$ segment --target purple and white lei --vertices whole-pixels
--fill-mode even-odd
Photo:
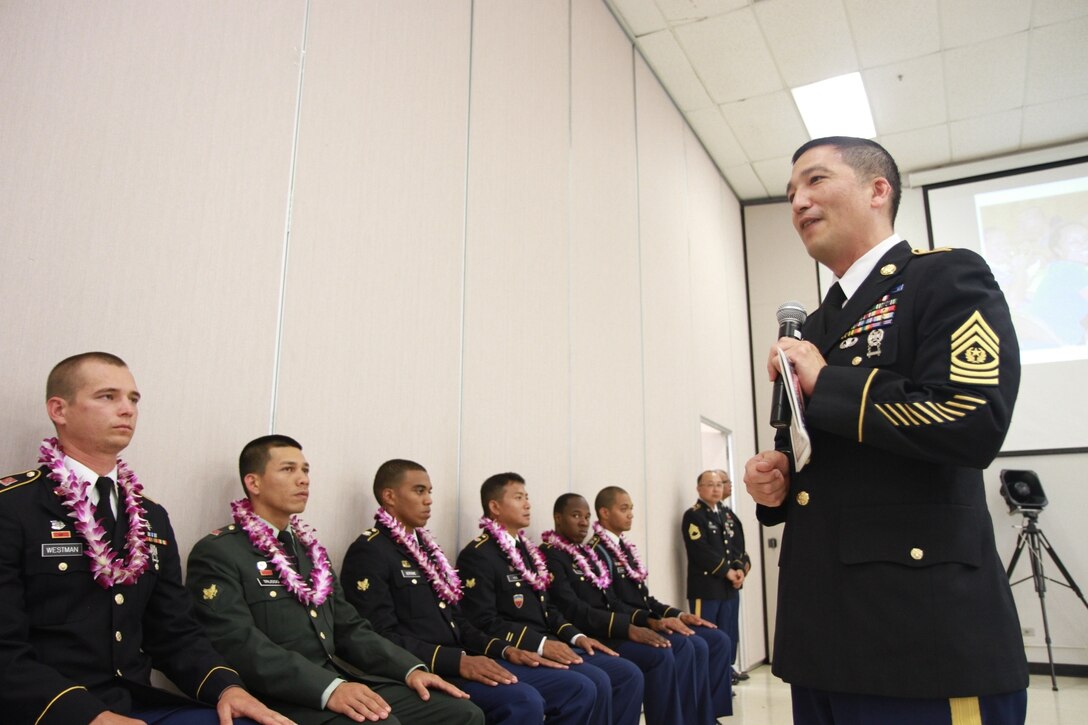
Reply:
[[[640,559],[636,546],[621,536],[621,539],[626,546],[630,553],[630,558],[620,547],[616,545],[603,527],[598,522],[594,522],[593,527],[594,531],[599,537],[600,541],[613,557],[617,564],[624,566],[627,572],[627,578],[637,582],[642,582],[648,577],[648,571]]]
[[[313,565],[308,585],[292,566],[280,542],[274,537],[272,528],[256,515],[248,499],[239,499],[231,504],[232,513],[235,521],[247,534],[253,547],[266,556],[275,569],[281,582],[302,604],[309,606],[320,606],[327,598],[333,589],[333,579],[330,562],[326,550],[319,542],[313,529],[302,522],[298,516],[292,515],[289,520],[289,525],[301,544],[306,548]]]
[[[58,484],[57,490],[63,497],[62,504],[70,509],[68,515],[75,521],[74,529],[88,543],[84,552],[91,561],[91,570],[95,581],[105,590],[117,585],[133,585],[148,567],[150,549],[145,537],[148,526],[141,503],[142,486],[124,461],[117,459],[118,484],[122,501],[129,520],[129,526],[122,550],[128,550],[128,562],[123,561],[105,540],[106,531],[94,517],[94,509],[88,497],[89,482],[81,480],[64,462],[65,453],[56,437],[44,439],[41,445],[39,461],[50,469],[49,477]]]
[[[596,553],[593,549],[583,544],[573,544],[553,529],[542,533],[542,541],[570,555],[575,563],[592,583],[600,590],[605,590],[610,586],[612,579],[607,566]]]
[[[388,530],[393,541],[408,551],[429,581],[433,590],[438,598],[450,604],[457,604],[463,597],[460,578],[441,549],[425,528],[415,529],[428,552],[421,549],[415,536],[407,531],[403,524],[383,508],[379,508],[373,518]]]
[[[550,586],[550,575],[543,557],[538,548],[520,530],[517,537],[525,546],[533,560],[534,572],[530,572],[526,566],[523,557],[514,544],[510,542],[508,532],[496,521],[488,517],[482,517],[479,522],[479,526],[487,531],[496,542],[510,563],[523,579],[535,590],[542,593]]]

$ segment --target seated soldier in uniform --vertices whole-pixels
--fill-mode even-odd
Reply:
[[[595,706],[589,722],[594,725],[636,725],[639,721],[644,689],[643,676],[638,667],[567,622],[551,600],[549,592],[550,576],[541,553],[520,530],[530,524],[530,506],[524,479],[516,473],[501,473],[488,478],[481,487],[481,503],[485,514],[479,525],[486,530],[462,550],[458,558],[458,570],[466,585],[462,608],[474,625],[488,635],[570,667],[593,681],[596,689]]]
[[[467,699],[468,695],[429,671],[419,659],[377,634],[346,600],[324,548],[298,515],[305,510],[309,494],[309,465],[297,441],[278,434],[251,440],[240,454],[239,471],[246,497],[232,503],[233,523],[216,530],[197,543],[189,556],[187,584],[199,618],[219,652],[267,699],[303,725],[339,724],[382,719],[389,723],[484,723],[483,713]]]
[[[344,560],[342,575],[347,598],[380,634],[413,653],[434,671],[466,691],[485,714],[489,723],[573,725],[588,721],[597,693],[592,681],[551,660],[482,633],[461,612],[462,581],[426,528],[432,512],[432,483],[426,470],[416,462],[396,459],[383,463],[376,472],[372,489],[380,507],[375,517],[376,526],[366,531],[351,545]]]
[[[590,527],[590,507],[583,497],[574,493],[565,493],[557,498],[552,512],[556,530],[544,532],[542,550],[553,578],[549,591],[563,615],[581,629],[604,639],[606,644],[638,665],[645,677],[645,714],[648,725],[697,723],[696,676],[694,669],[694,647],[686,640],[678,640],[675,647],[665,638],[648,628],[633,623],[634,609],[618,601],[613,592],[607,564],[591,549],[583,544]]]
[[[7,725],[140,725],[148,721],[163,725],[218,725],[238,716],[237,722],[289,724],[243,690],[238,673],[227,667],[193,618],[191,605],[184,591],[177,543],[165,508],[146,497],[134,472],[118,456],[134,435],[141,395],[126,362],[107,352],[89,352],[67,358],[53,367],[46,384],[46,409],[58,435],[42,442],[38,468],[0,479],[0,718]],[[150,686],[153,667],[165,673],[179,689],[200,703]]]
[[[700,693],[708,693],[711,700],[708,707],[705,694],[700,694],[700,722],[714,722],[715,718],[732,714],[732,699],[731,670],[728,660],[731,653],[731,644],[728,637],[711,623],[699,617],[660,602],[651,596],[646,583],[648,572],[635,547],[622,535],[631,529],[634,507],[628,492],[616,486],[608,486],[599,491],[594,504],[598,520],[593,526],[595,534],[588,543],[600,557],[608,563],[614,591],[618,599],[636,610],[635,621],[657,631],[675,643],[680,637],[688,637],[696,649],[696,667]]]

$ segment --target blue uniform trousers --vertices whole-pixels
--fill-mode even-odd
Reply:
[[[689,599],[690,611],[715,625],[729,636],[731,643],[731,655],[729,661],[731,665],[735,665],[739,643],[739,608],[740,600],[739,595],[727,600],[715,599]]]
[[[1023,690],[1011,693],[970,698],[934,699],[900,698],[828,692],[792,685],[793,721],[795,725],[867,725],[874,722],[886,725],[1024,725],[1026,718],[1027,691]]]
[[[693,698],[694,686],[694,650],[690,647],[680,647],[658,648],[626,640],[612,639],[605,643],[625,658],[636,664],[643,673],[645,686],[644,708],[647,725],[686,725],[682,713],[681,700]],[[680,688],[685,688],[687,692],[682,693]]]
[[[641,713],[641,707],[644,695],[644,678],[642,673],[634,663],[621,657],[615,657],[605,654],[589,655],[582,650],[575,648],[575,652],[584,660],[582,664],[570,668],[592,679],[597,689],[597,704],[589,720],[589,725],[638,725]]]
[[[580,725],[589,721],[597,696],[596,686],[592,680],[579,673],[543,667],[526,667],[503,662],[502,665],[518,678],[518,684],[493,686],[452,677],[454,683],[469,694],[473,702],[484,711],[488,723],[518,725],[525,723],[541,723],[546,716],[549,725]]]
[[[733,650],[730,637],[723,630],[706,627],[694,627],[695,639],[702,640],[707,645],[708,655],[708,666],[707,670],[714,717],[733,715],[732,692],[732,670],[730,657]]]

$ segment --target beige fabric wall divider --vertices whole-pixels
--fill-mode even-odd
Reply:
[[[74,7],[22,1],[0,5],[0,96],[0,193],[8,203],[0,220],[0,281],[6,294],[0,326],[6,368],[0,463],[4,473],[33,466],[36,441],[50,430],[41,402],[47,368],[66,354],[100,347],[127,357],[145,394],[140,428],[128,456],[153,496],[172,510],[183,559],[197,536],[228,519],[227,502],[239,494],[234,462],[242,443],[271,429],[299,438],[313,466],[313,495],[305,518],[317,527],[336,564],[376,508],[369,489],[376,465],[392,456],[414,458],[430,468],[435,486],[433,530],[452,556],[477,532],[479,483],[491,473],[511,469],[526,475],[535,507],[531,534],[550,528],[552,501],[570,489],[592,496],[606,483],[627,487],[638,509],[633,537],[649,560],[655,594],[678,605],[683,602],[682,511],[694,501],[693,478],[700,468],[700,416],[731,429],[739,461],[754,451],[739,204],[604,4],[595,0],[480,0],[348,3],[285,1],[220,5],[99,3]],[[758,609],[758,591],[748,589],[745,606]]]

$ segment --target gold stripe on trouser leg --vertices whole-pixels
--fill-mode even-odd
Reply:
[[[697,598],[695,600],[695,608],[694,615],[697,617],[701,617],[701,599]]]
[[[951,725],[982,725],[982,721],[978,697],[963,697],[959,698],[950,698],[949,701],[951,717]]]

